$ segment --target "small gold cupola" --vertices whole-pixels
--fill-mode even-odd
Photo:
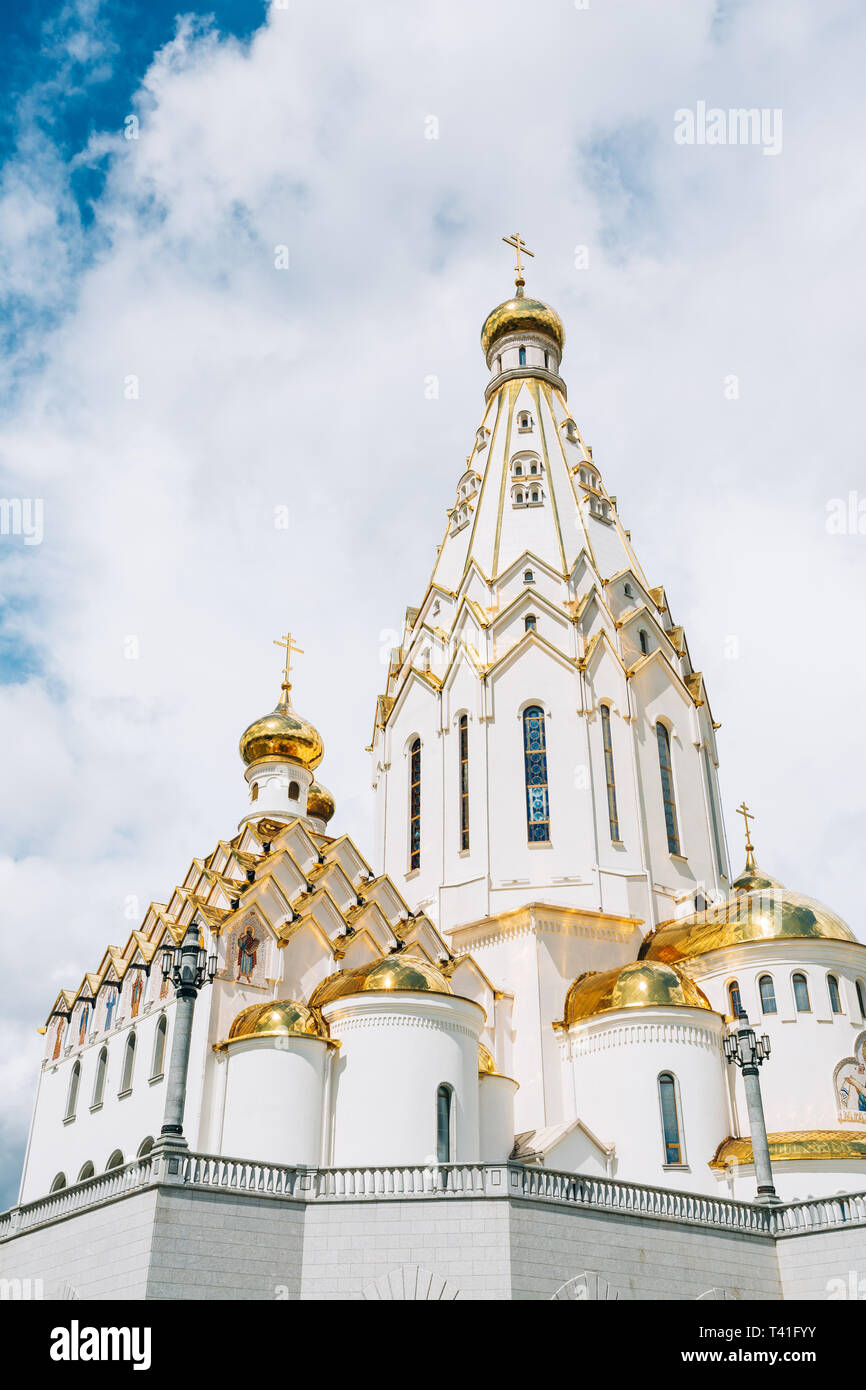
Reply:
[[[302,651],[293,641],[290,633],[274,643],[286,650],[285,665],[280,697],[274,709],[251,723],[241,736],[239,750],[246,767],[245,775],[250,791],[250,809],[240,824],[260,817],[290,819],[308,815],[308,799],[313,783],[313,773],[322,760],[324,749],[322,737],[313,724],[296,712],[291,703],[291,656]]]

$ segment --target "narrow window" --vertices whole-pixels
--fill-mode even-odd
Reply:
[[[410,859],[410,870],[420,869],[421,848],[421,738],[416,738],[411,745],[410,754],[409,837]]]
[[[524,739],[524,751],[528,838],[530,842],[548,842],[550,838],[550,827],[545,727],[544,711],[540,706],[530,706],[523,713]]]
[[[103,1102],[106,1078],[108,1053],[107,1047],[103,1047],[100,1051],[97,1062],[92,1103],[93,1108],[100,1106]]]
[[[251,789],[251,801],[255,803],[258,799],[259,793],[259,787],[258,783],[253,783]]]
[[[120,1091],[121,1096],[131,1091],[135,1056],[136,1040],[135,1032],[131,1031],[128,1036],[125,1047],[121,1086]]]
[[[521,463],[515,464],[515,476],[523,476],[523,468]]]
[[[703,750],[707,783],[707,789],[718,871],[721,877],[725,876],[726,868],[716,807],[713,777],[713,770],[708,748],[705,743]]]
[[[298,781],[290,781],[288,789],[288,799],[295,801],[299,800],[300,791]]]
[[[612,841],[620,841],[616,796],[610,715],[610,709],[604,703],[601,707],[601,716],[609,821],[610,836]]]
[[[831,1009],[834,1014],[842,1014],[842,1007],[837,977],[829,973],[827,980]]]
[[[51,1185],[50,1192],[53,1193],[60,1191],[66,1188],[67,1184],[65,1174],[60,1171],[55,1177]]]
[[[538,466],[536,462],[532,462],[530,465],[530,474],[535,475],[538,473]]]
[[[526,366],[526,351],[525,347],[519,347],[519,366]]]
[[[526,570],[524,573],[524,583],[534,583],[534,575],[532,570]]]
[[[65,1120],[74,1120],[76,1115],[78,1095],[80,1083],[81,1069],[80,1061],[76,1061],[73,1066],[70,1078],[65,1115]]]
[[[659,1075],[659,1091],[664,1142],[665,1164],[682,1164],[682,1148],[675,1082],[673,1076],[667,1073]]]
[[[442,1084],[438,1087],[436,1101],[437,1155],[437,1162],[446,1164],[451,1162],[451,1113],[452,1091],[451,1086]]]
[[[502,371],[502,362],[501,355],[496,358],[497,369],[498,373]]]
[[[154,1042],[151,1073],[151,1079],[155,1079],[163,1074],[167,1026],[167,1019],[163,1013],[157,1024]]]
[[[625,583],[623,592],[626,597],[632,597],[632,591],[631,587],[629,583]]]
[[[523,492],[520,490],[518,490],[515,499],[517,504],[522,504],[524,499]]]
[[[859,1008],[862,1018],[866,1019],[866,995],[862,981],[858,979],[856,982],[856,990]]]
[[[459,721],[459,774],[460,796],[460,847],[461,851],[469,850],[469,763],[468,740],[468,715],[462,714]]]
[[[639,636],[641,652],[644,654],[648,654],[649,650],[649,645],[648,636],[645,630],[640,630]]]
[[[532,494],[532,502],[539,502],[539,493],[537,489],[533,489]]]
[[[810,1012],[811,1010],[807,981],[805,975],[798,972],[793,976],[793,980],[795,1003],[797,1012]]]
[[[656,727],[661,780],[668,849],[671,854],[680,854],[680,846],[673,786],[670,740],[669,732],[664,724],[658,723]]]
[[[525,617],[524,622],[524,627],[526,632],[533,632],[537,631],[537,621],[536,616],[530,614]]]
[[[549,369],[549,355],[548,351],[544,351],[544,364],[546,369]]]
[[[759,981],[759,989],[762,1009],[765,1014],[776,1013],[777,1009],[773,978],[769,975],[762,975]]]
[[[731,1015],[736,1019],[743,1012],[741,999],[740,988],[737,980],[733,980],[728,986],[728,995]]]

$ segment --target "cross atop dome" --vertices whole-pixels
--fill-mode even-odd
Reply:
[[[289,632],[279,639],[275,639],[272,644],[285,649],[285,655],[284,678],[282,688],[287,691],[291,690],[290,676],[291,672],[291,659],[293,653],[304,654],[304,650],[294,644],[293,635]]]
[[[515,282],[518,297],[522,297],[525,281],[522,274],[523,266],[521,259],[521,253],[534,259],[534,252],[530,251],[518,232],[508,237],[501,238],[504,243],[514,248],[515,252],[515,264],[514,268],[516,273]]]

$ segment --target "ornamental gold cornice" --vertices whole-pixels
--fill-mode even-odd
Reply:
[[[773,1132],[768,1135],[771,1162],[822,1161],[851,1161],[866,1162],[866,1130],[856,1131],[817,1130],[807,1131]],[[751,1136],[730,1137],[721,1143],[709,1165],[711,1169],[724,1169],[732,1165],[752,1165],[754,1161]]]

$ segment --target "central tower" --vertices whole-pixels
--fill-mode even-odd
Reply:
[[[372,750],[380,861],[413,906],[427,911],[446,932],[536,903],[643,922],[648,928],[729,892],[729,873],[717,779],[716,730],[702,676],[692,665],[683,628],[675,625],[664,589],[645,576],[593,454],[570,411],[560,365],[566,339],[561,318],[549,305],[525,295],[520,238],[516,236],[516,293],[487,315],[480,338],[489,374],[484,409],[454,491],[429,585],[418,607],[407,608],[401,646],[391,654],[386,690],[378,700]]]

